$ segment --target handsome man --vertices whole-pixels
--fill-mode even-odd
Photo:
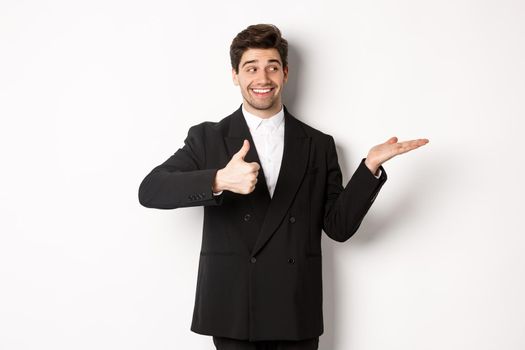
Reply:
[[[318,348],[318,337],[323,333],[321,231],[336,241],[344,242],[354,234],[386,179],[383,163],[392,157],[424,145],[429,140],[423,139],[400,142],[394,136],[385,143],[373,147],[354,173],[347,186],[343,188],[334,139],[296,119],[282,103],[281,93],[288,78],[287,43],[276,26],[261,24],[249,26],[235,37],[230,48],[233,81],[240,89],[244,101],[236,111],[218,122],[204,122],[190,128],[184,146],[162,164],[154,168],[143,180],[139,189],[139,201],[144,207],[167,209],[204,205],[204,223],[193,318],[191,331],[212,336],[216,349],[295,349],[310,350]]]

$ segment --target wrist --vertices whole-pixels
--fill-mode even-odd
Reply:
[[[219,192],[220,192],[226,189],[224,186],[222,179],[223,175],[223,170],[225,169],[219,169],[216,173],[212,186],[212,191],[216,193]]]
[[[366,158],[364,163],[374,176],[376,176],[378,172],[378,170],[380,166],[380,164],[377,164],[371,161],[367,158]]]

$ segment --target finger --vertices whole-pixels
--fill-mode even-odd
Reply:
[[[249,141],[245,139],[241,148],[238,152],[234,154],[233,158],[244,160],[244,158],[248,152],[250,147]]]
[[[398,143],[398,149],[397,147],[398,152],[403,153],[407,152],[420,147],[430,142],[426,139],[416,139],[418,140],[414,140],[406,141]]]
[[[430,141],[427,139],[414,139],[416,140],[411,140],[399,143],[403,145],[403,147],[409,146],[407,147],[419,147],[428,143]]]
[[[255,172],[256,171],[260,170],[260,166],[257,162],[253,162],[249,164],[253,165],[252,166],[252,168]]]

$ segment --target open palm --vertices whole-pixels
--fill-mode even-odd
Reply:
[[[430,141],[427,139],[418,139],[399,142],[397,137],[392,137],[384,143],[375,146],[371,148],[366,159],[365,163],[370,170],[375,174],[377,170],[383,163],[396,156],[410,151],[420,147],[428,143]]]

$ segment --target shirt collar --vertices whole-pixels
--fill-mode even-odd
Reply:
[[[251,130],[256,130],[263,122],[272,125],[273,129],[277,129],[284,120],[284,109],[282,106],[280,111],[276,114],[268,118],[262,118],[248,112],[245,108],[243,103],[242,108],[242,112],[245,118],[246,122]]]

